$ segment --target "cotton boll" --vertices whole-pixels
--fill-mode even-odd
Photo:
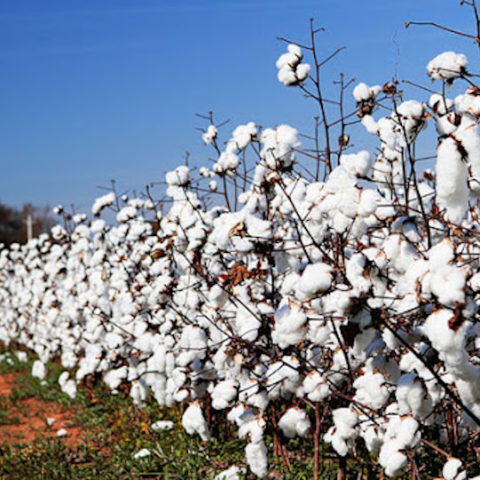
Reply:
[[[358,103],[366,100],[370,100],[371,94],[369,87],[364,83],[360,83],[355,86],[355,87],[353,91],[353,96],[354,98]]]
[[[237,395],[238,382],[231,379],[227,379],[217,384],[213,390],[211,394],[212,402],[212,407],[217,410],[226,409],[229,405],[235,398]]]
[[[334,425],[327,432],[324,438],[325,442],[330,443],[337,453],[341,456],[346,456],[353,446],[355,440],[358,435],[358,433],[355,428],[358,422],[358,417],[353,411],[348,408],[339,408],[332,411]]]
[[[245,451],[247,463],[250,469],[257,477],[262,478],[267,475],[268,467],[267,448],[262,440],[261,442],[255,443],[250,443],[246,445]]]
[[[203,140],[206,145],[210,144],[217,136],[217,128],[213,125],[208,125],[210,126],[206,129],[208,130],[202,134],[202,138]]]
[[[406,455],[400,451],[403,447],[401,443],[396,440],[391,440],[384,443],[380,450],[379,458],[379,462],[385,470],[385,474],[390,477],[400,475],[408,465],[408,459]]]
[[[304,300],[310,299],[326,291],[331,287],[332,281],[332,271],[331,267],[324,263],[309,264],[303,272],[297,287],[296,292],[298,298]]]
[[[381,373],[367,372],[357,378],[352,386],[356,389],[356,393],[354,399],[360,403],[368,406],[373,409],[377,410],[383,407],[388,399],[390,394],[385,385],[385,379]]]
[[[442,471],[443,476],[445,480],[467,480],[467,474],[464,470],[464,467],[462,461],[456,458],[450,458],[445,464]]]
[[[182,424],[185,430],[189,435],[193,435],[197,433],[203,441],[208,441],[210,437],[208,426],[199,405],[196,403],[191,403],[187,408],[184,413],[182,417]]]
[[[110,192],[96,199],[92,207],[92,213],[96,216],[106,207],[112,205],[115,201],[116,200],[116,196],[114,192]]]
[[[154,422],[151,426],[152,430],[157,431],[161,431],[165,430],[167,431],[172,429],[174,425],[175,424],[171,421],[156,421],[158,422]]]
[[[47,373],[47,370],[45,364],[39,360],[37,360],[33,363],[31,375],[42,380],[44,379]]]
[[[244,475],[246,472],[246,470],[242,468],[235,466],[233,466],[228,469],[216,475],[214,480],[240,480],[240,474]]]
[[[171,171],[166,174],[166,181],[169,186],[185,186],[189,183],[190,179],[190,169],[186,166],[178,166],[175,170]]]
[[[296,73],[297,79],[302,82],[303,81],[307,79],[309,75],[311,70],[311,66],[308,64],[304,63],[297,66]]]
[[[138,459],[147,457],[151,455],[151,453],[149,449],[144,448],[144,449],[139,450],[138,452],[134,454],[134,459]]]
[[[283,414],[278,423],[278,427],[282,430],[283,434],[288,438],[293,438],[298,435],[299,436],[304,437],[311,428],[311,423],[305,411],[298,408],[294,407],[289,409]]]
[[[305,337],[305,329],[302,327],[305,325],[307,318],[305,314],[297,308],[290,308],[285,305],[278,310],[275,314],[275,326],[272,335],[272,340],[282,348],[286,348],[290,345],[296,345]]]
[[[463,160],[455,142],[453,138],[447,138],[439,144],[437,152],[436,174],[437,180],[437,200],[441,208],[446,208],[446,218],[455,223],[459,223],[464,217],[467,211],[468,203],[467,166]]]
[[[233,141],[238,149],[242,150],[246,148],[256,134],[257,132],[256,126],[254,122],[250,122],[245,125],[239,125],[233,132],[232,137]]]
[[[442,116],[450,111],[453,105],[453,101],[450,99],[443,96],[439,94],[433,94],[430,98],[428,104],[435,114]],[[457,100],[454,101],[457,102]]]
[[[428,75],[437,80],[446,80],[450,82],[457,78],[466,71],[467,59],[465,55],[456,53],[452,51],[447,51],[437,56],[428,63],[427,70]]]
[[[340,159],[341,164],[347,168],[352,174],[358,177],[365,177],[370,169],[371,165],[370,153],[367,151],[361,151],[355,154],[342,155]]]

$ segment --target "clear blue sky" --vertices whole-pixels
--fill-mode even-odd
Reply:
[[[433,56],[447,49],[466,52],[475,71],[478,55],[469,43],[424,27],[403,29],[406,20],[432,20],[472,31],[472,20],[457,0],[175,0],[0,0],[0,201],[18,206],[25,202],[39,204],[74,203],[85,210],[100,192],[95,186],[108,184],[111,177],[117,179],[122,187],[141,190],[147,182],[162,180],[165,172],[180,162],[187,149],[196,162],[209,155],[196,128],[204,124],[194,115],[213,109],[218,119],[231,118],[230,131],[236,124],[254,121],[267,127],[285,122],[309,132],[314,109],[295,89],[287,89],[276,80],[275,60],[285,47],[275,37],[281,35],[300,41],[307,39],[309,17],[327,29],[318,39],[323,53],[327,54],[337,47],[346,45],[347,49],[331,67],[330,80],[340,72],[371,84],[391,79],[397,64],[399,77],[430,83],[425,75],[425,65]]]

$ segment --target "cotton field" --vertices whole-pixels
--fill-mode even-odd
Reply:
[[[72,399],[87,377],[99,378],[115,394],[125,384],[134,403],[140,407],[151,397],[161,406],[184,405],[182,428],[208,443],[213,436],[208,411],[221,411],[237,436],[245,440],[245,466],[232,465],[216,478],[235,479],[247,471],[261,479],[269,475],[269,455],[281,455],[283,441],[297,437],[310,438],[318,476],[319,441],[326,442],[334,456],[352,461],[363,451],[372,454],[372,460],[387,477],[418,478],[423,453],[440,458],[444,472],[424,472],[422,478],[480,479],[478,465],[456,456],[462,447],[480,445],[480,152],[480,93],[465,55],[451,51],[441,53],[426,66],[434,93],[417,90],[417,99],[404,98],[398,84],[342,83],[347,108],[332,119],[319,86],[320,63],[315,45],[306,48],[290,43],[276,63],[280,83],[310,95],[320,110],[319,136],[322,146],[315,147],[292,126],[281,124],[264,129],[252,122],[230,129],[216,125],[212,116],[201,137],[216,161],[198,168],[183,164],[166,174],[165,198],[154,198],[150,191],[133,198],[111,191],[96,199],[89,214],[72,214],[60,204],[54,209],[60,221],[50,232],[23,244],[0,249],[0,340],[6,345],[14,342],[37,354],[31,375],[44,379],[48,362],[58,357],[64,370],[58,384]],[[437,131],[436,157],[425,170],[416,149],[428,124]],[[349,122],[358,119],[364,129],[352,148],[348,134]],[[377,140],[377,149],[366,151],[360,144],[367,134]],[[450,99],[450,85],[463,90]],[[169,429],[170,423],[158,423],[158,429]]]

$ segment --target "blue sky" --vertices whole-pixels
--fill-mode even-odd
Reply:
[[[196,128],[205,125],[194,114],[213,110],[219,120],[229,118],[226,134],[237,124],[252,121],[267,127],[286,122],[306,132],[311,132],[314,107],[294,89],[287,89],[276,80],[275,61],[285,47],[275,39],[279,34],[301,42],[307,39],[309,17],[327,30],[318,37],[319,49],[326,55],[339,46],[348,47],[324,74],[327,83],[343,72],[369,84],[384,83],[397,71],[399,78],[409,78],[429,86],[424,66],[435,55],[447,49],[467,53],[474,72],[479,54],[468,41],[424,27],[404,29],[404,22],[410,20],[430,20],[471,31],[473,22],[465,7],[461,8],[457,0],[295,0],[41,0],[1,0],[0,7],[0,201],[17,206],[29,201],[39,205],[72,204],[86,210],[100,192],[97,188],[115,178],[123,188],[140,190],[149,182],[162,180],[165,172],[182,162],[185,150],[191,152],[193,161],[200,163],[210,155]]]

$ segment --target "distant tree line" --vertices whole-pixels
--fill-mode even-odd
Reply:
[[[49,206],[41,207],[35,206],[29,203],[22,205],[24,206],[20,209],[0,203],[0,243],[9,245],[15,242],[21,243],[25,243],[28,238],[27,226],[28,216],[30,215],[32,219],[32,233],[34,237],[49,230],[55,223],[51,213],[51,210]]]

